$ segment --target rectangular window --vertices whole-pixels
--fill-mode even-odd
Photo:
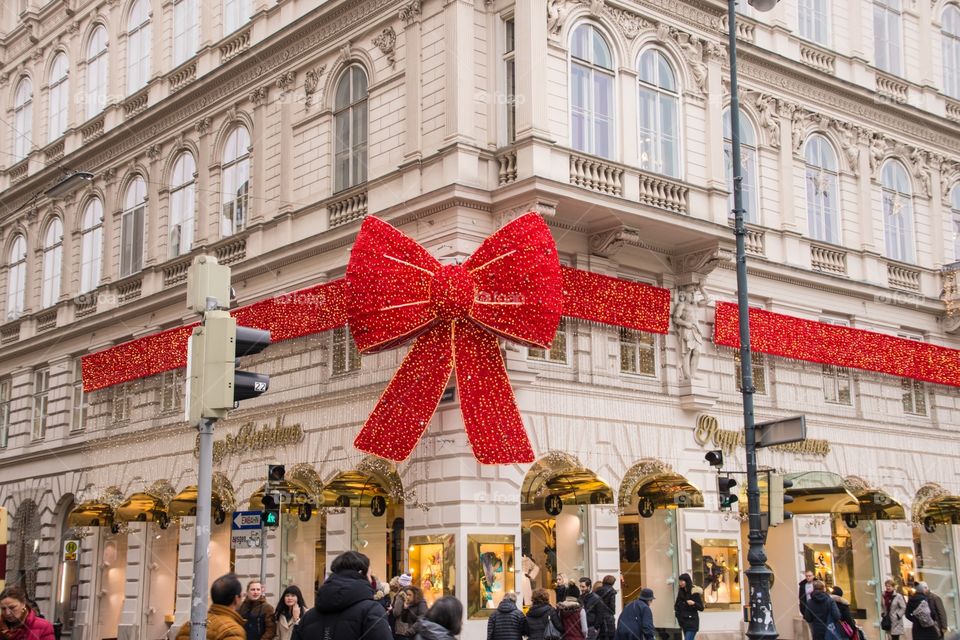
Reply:
[[[50,373],[49,368],[45,368],[34,371],[34,383],[32,433],[33,440],[42,440],[45,436],[47,424],[49,387]]]
[[[899,76],[902,72],[902,29],[901,0],[874,0],[874,33],[876,66],[880,69]]]
[[[112,387],[112,412],[113,422],[123,422],[129,420],[131,411],[130,400],[126,383],[121,383]]]
[[[175,0],[173,8],[173,25],[174,29],[173,40],[173,65],[178,66],[193,56],[196,52],[198,27],[196,16],[196,0]]]
[[[765,356],[762,352],[751,351],[751,368],[755,393],[761,395],[766,395]],[[736,387],[737,391],[742,391],[741,359],[739,349],[735,353],[736,381]]]
[[[121,220],[121,267],[120,276],[124,277],[140,271],[142,267],[144,236],[144,206],[139,206],[123,213]]]
[[[162,413],[173,412],[181,412],[183,408],[185,373],[184,369],[171,370],[162,374],[160,394],[160,409]]]
[[[332,336],[332,373],[335,375],[349,372],[359,370],[361,366],[361,359],[360,354],[353,339],[348,329],[344,327],[334,329]]]
[[[902,391],[902,400],[904,412],[908,414],[927,416],[927,411],[925,393],[925,386],[922,381],[907,379],[901,379]]]
[[[531,359],[557,363],[567,363],[567,331],[566,320],[562,317],[549,350],[532,347],[528,349],[528,357]]]
[[[515,51],[515,25],[514,18],[505,20],[505,42],[503,59],[505,68],[505,91],[504,102],[506,113],[506,144],[514,143],[516,136],[516,109],[515,92],[516,88]]]
[[[655,347],[656,343],[654,334],[646,332],[622,328],[619,332],[620,340],[620,368],[621,372],[652,376],[656,376],[656,368]]]
[[[828,0],[800,0],[798,8],[798,14],[799,32],[801,37],[824,46],[829,46],[829,5]]]
[[[73,382],[73,389],[71,411],[71,431],[79,431],[84,429],[86,424],[88,407],[87,403],[87,399],[83,389],[81,358],[77,357],[74,361]]]
[[[12,396],[12,382],[10,379],[0,380],[0,448],[6,448],[8,444],[10,419]]]
[[[850,380],[850,374],[847,368],[824,364],[822,366],[824,398],[827,402],[847,405],[851,405]]]

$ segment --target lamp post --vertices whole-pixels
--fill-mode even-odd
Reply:
[[[766,564],[765,544],[766,533],[761,524],[760,495],[757,467],[757,443],[754,416],[752,364],[750,339],[744,215],[743,205],[737,58],[736,0],[728,0],[728,28],[731,92],[730,110],[732,171],[736,244],[736,266],[741,368],[741,385],[744,421],[749,529],[748,569],[746,573],[749,585],[748,599],[749,615],[748,637],[752,640],[773,640],[777,637],[770,591],[772,573]],[[748,0],[749,4],[759,11],[769,11],[779,0]]]

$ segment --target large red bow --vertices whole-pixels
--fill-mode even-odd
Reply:
[[[549,347],[559,323],[563,302],[563,279],[554,241],[544,220],[532,212],[514,220],[483,242],[463,265],[442,265],[413,240],[378,218],[368,217],[361,227],[347,268],[348,322],[358,349],[363,353],[392,348],[414,339],[414,344],[354,442],[358,449],[397,461],[408,458],[436,410],[451,373],[455,368],[465,428],[476,458],[486,464],[532,462],[535,457],[515,402],[498,343],[498,336],[527,346]]]

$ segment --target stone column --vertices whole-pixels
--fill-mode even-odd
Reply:
[[[528,0],[516,4],[514,17],[515,21],[517,73],[516,82],[516,93],[518,100],[516,111],[516,136],[518,140],[531,136],[536,136],[548,139],[552,138],[548,128],[548,76],[546,72],[549,62],[546,0]]]
[[[473,114],[476,76],[473,41],[474,37],[474,3],[467,0],[446,0],[444,10],[444,63],[446,71],[445,76],[445,142],[455,142],[474,143],[476,138]]]
[[[211,163],[211,140],[209,136],[211,123],[210,117],[201,117],[195,124],[195,129],[198,137],[197,144],[198,150],[196,188],[197,197],[195,248],[205,246],[219,239],[219,232],[217,226],[219,218],[216,214],[216,207],[219,200],[218,195],[210,191],[211,187],[210,171]]]
[[[400,10],[399,15],[404,23],[404,57],[405,107],[404,161],[420,160],[421,155],[422,99],[421,56],[421,17],[420,0],[414,0]]]
[[[162,152],[160,144],[153,144],[146,150],[149,161],[149,174],[143,177],[146,182],[147,194],[147,199],[144,224],[144,239],[145,243],[144,252],[143,269],[147,270],[151,266],[163,262],[167,256],[167,242],[162,236],[167,225],[162,223],[167,220],[168,208],[161,203],[161,192],[165,201],[168,194],[168,189],[164,183],[163,164],[160,160]]]

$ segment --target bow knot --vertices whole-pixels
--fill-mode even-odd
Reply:
[[[440,320],[447,322],[464,319],[470,315],[475,301],[475,282],[469,271],[462,265],[443,265],[435,272],[431,284],[431,309]]]

